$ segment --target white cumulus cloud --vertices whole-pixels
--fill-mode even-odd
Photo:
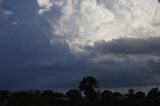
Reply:
[[[85,45],[93,45],[95,41],[102,40],[109,41],[113,39],[116,39],[122,37],[144,38],[155,37],[160,36],[160,6],[158,2],[158,0],[60,0],[60,2],[63,2],[63,5],[58,5],[62,7],[61,8],[62,15],[59,18],[57,22],[52,25],[54,34],[58,35],[59,36],[64,40],[69,43],[70,47],[79,50]],[[47,2],[46,3],[46,5],[51,3]],[[42,1],[48,1],[46,0],[40,0]],[[58,1],[55,2],[58,3]]]
[[[40,8],[39,10],[39,14],[41,14],[45,12],[45,11],[49,11],[50,9],[53,5],[52,0],[37,0],[37,2]]]

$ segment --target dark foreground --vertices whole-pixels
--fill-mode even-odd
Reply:
[[[37,99],[33,100],[35,99],[28,101],[23,100],[19,99],[21,100],[16,100],[14,99],[10,101],[9,102],[7,106],[158,106],[160,105],[160,101],[158,100],[153,100],[155,101],[150,100],[146,100],[138,101],[135,100],[131,101],[94,101],[78,100],[68,100],[70,101],[59,100],[45,99],[39,98],[41,99]]]
[[[72,98],[73,96],[69,98],[61,93],[56,93],[56,95],[51,95],[51,91],[49,94],[49,91],[44,91],[46,92],[45,94],[43,93],[27,92],[21,91],[23,92],[17,92],[11,93],[8,95],[7,95],[7,91],[3,91],[3,96],[3,97],[1,96],[0,106],[160,106],[160,98],[156,98],[142,97],[142,96],[138,98],[131,96],[133,97],[122,96],[124,97],[116,98],[112,96],[112,98],[108,91],[108,95],[106,93],[105,97],[95,98],[90,98],[78,97]],[[6,95],[4,95],[5,94],[6,92]]]
[[[160,100],[124,100],[118,101],[114,100],[112,101],[104,100],[100,101],[92,100],[58,100],[50,98],[45,98],[37,97],[35,98],[30,98],[26,99],[22,98],[13,98],[9,100],[7,106],[160,106]]]
[[[134,89],[129,89],[127,94],[122,94],[118,92],[114,92],[107,90],[102,91],[98,90],[98,91],[94,89],[98,87],[98,82],[95,77],[89,76],[84,78],[83,78],[78,89],[73,89],[69,90],[66,94],[57,92],[53,92],[52,90],[45,90],[41,91],[37,90],[23,91],[13,92],[2,90],[0,90],[0,106],[160,106],[160,90],[157,88],[153,88],[147,93],[140,91],[135,92]],[[81,96],[83,92],[84,96]]]

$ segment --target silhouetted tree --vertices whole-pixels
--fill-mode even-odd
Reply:
[[[55,98],[65,98],[66,97],[63,93],[55,92],[53,94],[54,99]]]
[[[40,95],[41,93],[41,91],[39,90],[37,90],[33,93],[36,95]]]
[[[42,92],[42,96],[50,97],[54,97],[53,92],[52,90],[45,90]]]
[[[114,99],[122,99],[123,97],[123,95],[122,94],[118,92],[115,92],[112,94]]]
[[[135,93],[134,89],[129,89],[127,94],[126,95],[127,97],[131,99],[132,98],[134,98],[135,94]]]
[[[111,91],[107,90],[106,90],[102,92],[101,97],[104,99],[112,99],[113,97],[113,93]]]
[[[42,92],[42,96],[50,97],[55,98],[65,98],[65,95],[63,93],[55,92],[51,91],[53,90],[45,90]]]
[[[135,94],[135,98],[140,99],[144,99],[146,95],[145,94],[144,92],[139,91]]]
[[[27,93],[34,94],[34,90],[30,89],[32,90],[28,90]]]
[[[89,76],[84,78],[83,78],[81,82],[80,80],[80,84],[79,89],[84,92],[85,96],[85,97],[90,98],[96,98],[96,93],[94,89],[95,88],[99,87],[98,86],[98,82],[97,79],[91,76]]]
[[[10,92],[11,91],[3,90],[1,91],[0,92],[0,97],[8,98],[7,97],[9,96]]]
[[[75,89],[73,89],[69,90],[66,94],[66,96],[69,98],[80,98],[81,96],[81,92],[79,90]]]
[[[152,99],[159,98],[160,98],[160,92],[158,88],[153,88],[148,92],[147,97]]]
[[[5,101],[8,97],[10,93],[10,92],[6,90],[2,90],[1,92],[0,90],[0,106],[1,104],[1,103],[5,102]]]

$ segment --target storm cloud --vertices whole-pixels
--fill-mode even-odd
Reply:
[[[85,76],[91,75],[96,77],[100,83],[100,87],[107,88],[129,87],[142,86],[159,85],[160,83],[160,25],[160,6],[157,0],[129,0],[82,0],[13,0],[0,0],[0,89],[59,89],[74,88],[78,87],[79,81]]]

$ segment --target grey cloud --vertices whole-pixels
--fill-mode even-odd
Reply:
[[[39,67],[35,65],[38,64],[42,62],[46,64],[49,62],[54,60],[54,61],[58,60],[61,56],[66,57],[62,54],[65,52],[69,52],[67,50],[67,46],[64,45],[64,47],[60,46],[53,46],[49,44],[51,34],[50,31],[49,24],[46,19],[45,19],[37,14],[38,7],[36,2],[32,0],[14,0],[12,1],[8,0],[4,0],[6,1],[2,2],[0,7],[2,7],[7,10],[15,12],[14,13],[14,15],[8,18],[4,18],[0,17],[0,52],[0,80],[0,85],[1,85],[0,89],[16,89],[33,88],[40,88],[44,86],[44,85],[49,86],[46,83],[53,79],[56,80],[56,77],[55,79],[53,78],[56,72],[55,71],[50,74],[48,74],[47,70],[39,68]],[[11,23],[15,21],[19,24],[13,26],[9,23]],[[50,77],[49,80],[45,78]]]
[[[109,42],[103,41],[99,41],[95,43],[93,47],[89,46],[85,47],[86,53],[82,54],[79,58],[79,61],[84,62],[88,65],[89,69],[94,71],[96,76],[101,82],[101,86],[106,87],[120,87],[139,86],[154,85],[158,85],[160,84],[158,79],[156,78],[160,76],[160,70],[159,72],[160,66],[160,47],[159,38],[155,37],[155,38],[142,39],[128,38],[121,38],[113,40]]]
[[[95,67],[93,68],[97,70],[97,77],[99,77],[103,79],[102,84],[103,82],[102,86],[108,86],[113,87],[113,86],[117,87],[121,86],[120,87],[126,86],[124,87],[133,86],[141,86],[150,85],[159,84],[159,80],[155,81],[155,77],[158,76],[160,76],[159,72],[159,68],[160,61],[155,62],[155,60],[145,59],[143,59],[147,57],[148,56],[143,57],[143,58],[140,56],[123,56],[123,60],[121,61],[120,62],[117,58],[117,62],[116,60],[108,60],[106,56],[105,61],[97,63],[95,64],[98,66],[97,69]],[[149,61],[154,61],[154,63],[150,63]],[[136,57],[138,61],[135,60]],[[118,56],[115,57],[119,58]],[[94,63],[93,65],[95,65]]]
[[[154,38],[149,38],[145,39],[141,38],[142,39],[134,38],[121,38],[113,40],[109,42],[103,41],[97,41],[94,45],[93,47],[86,47],[87,50],[89,50],[97,52],[104,54],[108,53],[119,54],[148,54],[159,55],[160,53],[160,38],[158,37],[152,37]]]

